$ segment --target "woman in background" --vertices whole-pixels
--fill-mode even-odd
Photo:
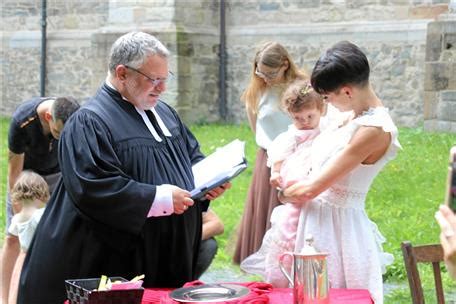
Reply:
[[[254,58],[250,82],[240,98],[245,104],[250,126],[255,135],[256,141],[259,148],[257,153],[253,175],[249,190],[241,223],[238,232],[238,237],[233,259],[234,263],[239,263],[248,256],[257,251],[261,245],[265,231],[270,228],[270,216],[274,207],[278,206],[277,190],[269,185],[270,170],[267,166],[267,149],[276,136],[285,131],[291,123],[291,119],[280,107],[281,96],[289,83],[299,78],[305,79],[306,75],[303,71],[299,70],[285,48],[277,42],[268,42],[260,47]]]

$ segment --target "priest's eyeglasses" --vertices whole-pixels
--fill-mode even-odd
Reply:
[[[159,85],[161,84],[165,84],[165,86],[174,75],[171,71],[168,71],[168,77],[166,78],[155,78],[157,79],[152,78],[139,70],[126,65],[125,66],[126,68],[136,72],[146,77],[148,80],[154,87]]]

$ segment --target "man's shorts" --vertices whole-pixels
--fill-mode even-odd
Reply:
[[[6,227],[5,234],[9,234],[8,230],[10,226],[12,217],[13,217],[13,211],[11,199],[9,191],[7,189],[6,206]],[[61,176],[61,172],[57,172],[59,173],[56,173],[44,176],[43,177],[47,183],[49,187],[50,195],[54,191]]]

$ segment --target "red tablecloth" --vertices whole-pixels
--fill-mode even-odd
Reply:
[[[293,303],[293,290],[290,288],[272,288],[270,284],[257,282],[251,282],[249,283],[239,283],[240,285],[247,286],[251,290],[250,294],[238,300],[234,300],[229,302],[222,302],[229,304],[268,304],[282,304],[280,303],[288,304]],[[373,301],[368,291],[363,289],[330,289],[330,304],[372,304]],[[174,304],[179,303],[170,299],[169,294],[173,289],[168,288],[166,289],[145,289],[141,304]],[[64,302],[67,304],[69,301]]]
[[[253,303],[257,304],[261,303],[282,304],[280,303],[288,304],[293,303],[293,290],[290,288],[273,288],[264,292],[264,293],[252,291],[250,295],[245,297],[249,299],[241,299],[223,303]],[[330,304],[372,304],[373,302],[369,292],[363,289],[330,289]],[[143,297],[142,304],[150,304],[154,303],[163,304],[173,304],[178,303],[169,298],[169,294],[172,289],[145,289]],[[246,282],[241,284],[245,286]]]

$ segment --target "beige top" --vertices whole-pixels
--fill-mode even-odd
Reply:
[[[274,139],[281,133],[287,130],[288,127],[291,123],[291,119],[280,107],[280,99],[282,91],[282,88],[278,86],[274,86],[265,91],[265,92],[260,99],[256,123],[256,141],[257,145],[267,150]]]

